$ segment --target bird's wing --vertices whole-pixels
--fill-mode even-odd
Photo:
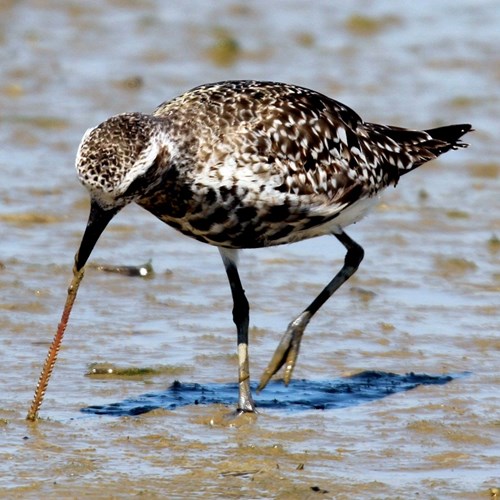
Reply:
[[[348,107],[319,93],[297,86],[268,82],[235,81],[201,86],[157,108],[155,115],[187,124],[187,128],[179,136],[179,140],[188,135],[196,137],[198,141],[192,153],[197,155],[197,164],[206,166],[203,175],[212,176],[221,182],[229,178],[237,179],[242,182],[266,182],[277,191],[294,196],[316,196],[331,205],[345,206],[360,197],[373,195],[380,187],[367,163],[358,129],[363,125],[361,118]],[[386,186],[393,179],[384,179]]]

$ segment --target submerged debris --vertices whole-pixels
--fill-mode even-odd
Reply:
[[[154,272],[151,260],[146,263],[138,266],[122,265],[94,264],[90,264],[87,266],[100,271],[111,273],[116,273],[131,277],[153,278]]]
[[[135,367],[130,367],[122,368],[112,364],[106,363],[91,363],[86,374],[88,376],[98,375],[99,376],[113,375],[119,377],[131,377],[148,375],[152,375],[156,371],[152,368],[147,367],[143,368]]]
[[[148,367],[139,367],[135,366],[121,367],[111,363],[100,363],[96,362],[89,365],[85,375],[93,377],[129,378],[140,378],[165,374],[173,376],[183,374],[188,371],[185,366],[163,365]]]
[[[311,486],[310,489],[314,492],[318,493],[325,494],[329,493],[329,491],[325,489],[321,488],[318,486]]]

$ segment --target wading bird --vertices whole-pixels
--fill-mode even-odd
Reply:
[[[329,97],[305,88],[281,83],[250,81],[227,81],[198,87],[160,106],[151,114],[133,112],[114,116],[86,132],[78,149],[76,164],[79,179],[89,192],[91,203],[89,220],[79,249],[75,257],[74,280],[60,326],[62,336],[85,265],[99,237],[113,217],[128,204],[134,202],[183,234],[219,248],[228,278],[233,300],[233,319],[236,326],[239,364],[239,396],[237,412],[254,412],[255,405],[251,395],[248,350],[249,305],[237,271],[237,256],[240,249],[274,246],[328,234],[333,235],[346,249],[345,262],[339,271],[320,293],[289,325],[260,381],[259,390],[284,366],[284,380],[288,384],[296,362],[304,330],[312,317],[325,302],[357,269],[364,255],[363,248],[347,235],[343,228],[360,220],[374,205],[384,188],[397,184],[401,176],[448,151],[467,146],[459,139],[472,128],[468,123],[418,131],[364,122],[353,110]],[[39,393],[43,396],[57,353],[57,344],[45,380],[39,382]],[[35,418],[41,402],[41,396],[29,415]]]

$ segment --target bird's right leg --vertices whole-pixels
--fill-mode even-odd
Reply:
[[[237,410],[238,414],[244,412],[255,412],[255,404],[252,398],[250,386],[250,378],[248,348],[249,305],[244,292],[237,269],[237,251],[229,249],[219,248],[226,271],[230,285],[233,299],[233,320],[237,329],[238,356],[239,370],[239,398]]]
[[[349,237],[345,232],[333,234],[345,247],[347,251],[345,258],[344,265],[329,283],[306,309],[294,320],[290,323],[277,348],[270,363],[262,375],[257,391],[262,390],[267,384],[273,375],[285,364],[285,369],[284,378],[285,384],[289,383],[298,356],[300,345],[304,331],[311,318],[336,290],[355,273],[364,256],[364,249]]]

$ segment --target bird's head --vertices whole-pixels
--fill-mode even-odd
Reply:
[[[76,160],[76,168],[80,181],[89,191],[91,204],[89,220],[78,252],[75,257],[76,270],[82,269],[104,229],[114,216],[127,204],[137,199],[160,182],[161,178],[160,173],[168,163],[173,153],[173,145],[159,119],[153,116],[139,113],[125,113],[110,118],[96,127],[88,130],[84,135],[78,149]]]

